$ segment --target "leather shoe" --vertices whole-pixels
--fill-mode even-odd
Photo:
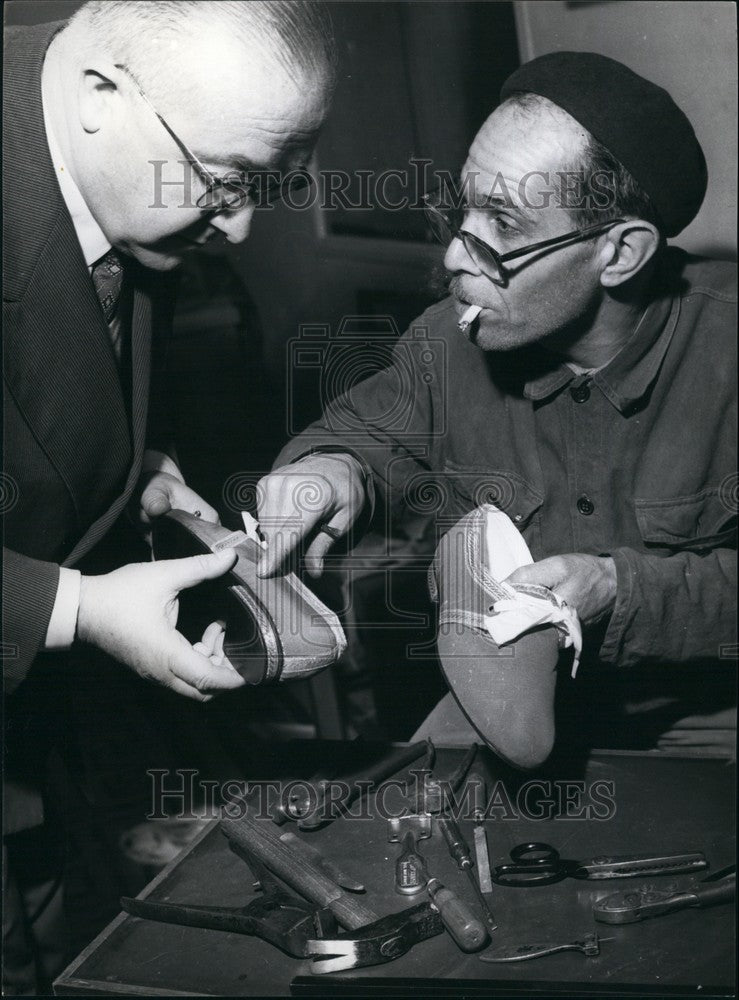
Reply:
[[[498,583],[512,572],[510,553],[526,547],[513,524],[492,505],[483,505],[462,518],[441,540],[428,574],[431,597],[439,602],[438,651],[443,673],[455,699],[475,730],[494,752],[515,766],[528,769],[538,766],[550,755],[554,741],[554,699],[559,648],[558,632],[554,626],[543,627],[502,646],[497,645],[485,627],[485,617],[491,613],[493,602],[511,595]],[[495,552],[486,545],[487,516],[490,510],[505,519],[500,536],[515,532],[511,539],[501,537],[502,556],[496,580]]]
[[[173,510],[154,521],[152,534],[155,559],[175,559],[233,548],[238,557],[235,567],[221,577],[180,592],[178,628],[191,642],[199,641],[207,625],[216,620],[225,623],[224,654],[250,685],[308,677],[337,661],[346,648],[346,640],[338,618],[292,573],[269,579],[258,578],[256,570],[261,553],[258,543],[244,533],[204,521],[186,512]]]

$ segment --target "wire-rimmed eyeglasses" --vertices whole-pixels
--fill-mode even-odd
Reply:
[[[237,212],[249,202],[259,205],[271,204],[282,199],[289,192],[296,192],[303,189],[314,181],[306,168],[292,170],[283,177],[279,172],[267,170],[257,170],[246,172],[234,171],[237,181],[229,177],[220,177],[209,170],[172,128],[151,102],[134,75],[125,65],[116,64],[116,68],[126,73],[135,86],[140,96],[178,146],[203,184],[205,189],[194,202],[201,211],[210,213]]]
[[[496,284],[506,288],[511,274],[504,264],[533,252],[564,247],[596,236],[625,221],[620,218],[609,220],[538,242],[501,254],[475,234],[461,228],[463,211],[445,205],[439,201],[438,195],[430,194],[424,196],[424,207],[434,236],[444,245],[448,245],[455,239],[459,239],[470,257],[485,275]]]

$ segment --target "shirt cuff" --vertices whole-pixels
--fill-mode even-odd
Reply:
[[[59,581],[54,605],[47,630],[44,649],[50,651],[67,649],[71,647],[75,637],[80,598],[81,578],[81,573],[77,570],[61,567],[59,574]]]
[[[161,451],[153,449],[145,450],[142,462],[142,472],[153,472],[157,471],[169,474],[176,478],[184,484],[185,480],[176,462],[168,455]]]

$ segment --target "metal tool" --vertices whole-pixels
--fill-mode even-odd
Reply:
[[[365,893],[365,886],[360,882],[349,875],[334,861],[326,857],[312,845],[310,845],[291,832],[288,831],[280,835],[279,839],[299,855],[302,855],[310,860],[331,879],[344,888],[353,893]]]
[[[626,924],[688,908],[702,908],[733,901],[736,897],[736,876],[735,869],[721,879],[710,884],[700,883],[684,890],[672,886],[659,888],[651,885],[640,886],[626,892],[615,893],[597,901],[593,908],[593,915],[597,921],[610,924]]]
[[[395,869],[395,891],[403,895],[413,895],[423,891],[428,880],[424,859],[417,849],[416,836],[413,830],[408,830],[402,840],[403,849],[396,860]]]
[[[386,755],[375,764],[347,776],[342,776],[341,781],[347,786],[347,792],[337,800],[334,796],[334,783],[324,776],[316,776],[305,782],[295,782],[292,793],[287,801],[282,801],[273,808],[271,818],[276,824],[281,825],[288,821],[295,822],[301,830],[313,830],[338,817],[357,799],[366,793],[375,785],[406,767],[428,752],[427,742],[419,742]]]
[[[460,870],[466,873],[483,911],[483,915],[490,931],[495,931],[498,926],[491,908],[483,895],[474,872],[469,847],[454,819],[448,816],[440,816],[438,822],[452,858]]]
[[[471,744],[457,768],[445,779],[429,775],[424,782],[423,789],[423,811],[433,815],[437,815],[448,810],[454,797],[461,787],[477,753],[478,744]],[[435,760],[435,746],[429,738],[428,742],[432,773]]]
[[[461,950],[469,953],[480,949],[487,939],[487,932],[484,926],[471,911],[467,905],[437,879],[430,876],[425,859],[416,848],[416,830],[426,828],[419,825],[424,817],[412,816],[401,818],[394,832],[391,826],[389,837],[390,842],[397,841],[402,832],[401,821],[408,826],[403,836],[403,849],[396,862],[395,879],[396,891],[405,895],[412,895],[426,889],[439,913],[444,925]]]
[[[125,911],[140,918],[186,926],[224,931],[260,937],[294,958],[314,958],[311,971],[316,974],[385,963],[401,956],[417,943],[442,933],[445,928],[439,913],[428,901],[399,913],[386,916],[354,932],[341,935],[335,918],[328,908],[317,908],[280,887],[267,868],[240,848],[231,845],[233,850],[247,862],[259,881],[263,893],[244,907],[224,907],[166,903],[122,897],[121,904]]]
[[[336,919],[328,908],[319,908],[294,895],[279,885],[268,870],[250,855],[236,848],[235,853],[245,860],[258,880],[262,890],[261,895],[242,907],[227,907],[159,902],[147,899],[121,898],[121,905],[124,911],[140,918],[179,925],[218,930],[259,937],[292,956],[301,958],[307,955],[307,942],[317,937],[336,933],[338,929]]]
[[[515,887],[552,884],[569,877],[577,879],[597,880],[693,872],[707,868],[705,856],[700,851],[674,855],[648,854],[613,856],[599,856],[579,861],[562,859],[557,850],[547,843],[530,842],[518,845],[510,851],[511,863],[495,866],[493,881],[500,885]]]
[[[350,930],[355,930],[378,920],[378,915],[364,904],[347,893],[308,858],[296,855],[292,848],[281,840],[277,831],[271,823],[258,820],[248,814],[238,819],[223,819],[220,824],[221,830],[231,843],[242,850],[245,854],[256,859],[293,889],[318,906],[330,909],[341,926]]]
[[[393,960],[404,954],[417,943],[443,933],[444,927],[440,914],[428,901],[396,914],[382,918],[373,924],[349,935],[328,939],[313,939],[306,942],[307,951],[314,958],[310,971],[320,974],[385,963]]]
[[[476,952],[488,941],[488,935],[485,927],[471,911],[468,906],[436,878],[430,878],[425,887],[433,903],[438,910],[444,925],[460,949],[465,952]]]
[[[402,838],[403,849],[396,862],[395,877],[396,891],[404,895],[413,895],[425,889],[438,909],[444,925],[459,947],[466,952],[477,951],[487,939],[487,933],[484,926],[458,897],[429,874],[425,858],[418,851],[416,838],[428,838],[431,832],[431,818],[426,815],[413,815],[389,819],[388,840],[395,843]]]
[[[468,784],[473,784],[475,799],[475,804],[473,816],[475,825],[473,832],[477,875],[481,893],[491,893],[493,889],[486,832],[484,825],[485,811],[487,803],[487,787],[485,779],[481,774],[476,772],[469,775]],[[478,800],[478,790],[480,794],[481,804]]]
[[[493,953],[478,956],[480,961],[488,963],[508,963],[524,961],[566,951],[578,951],[589,957],[599,956],[600,950],[600,944],[604,941],[612,940],[611,938],[601,939],[597,933],[590,933],[581,939],[566,943],[547,943],[527,944],[499,950]]]

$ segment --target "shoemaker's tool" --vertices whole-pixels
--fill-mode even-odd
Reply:
[[[670,913],[687,908],[703,908],[733,901],[736,897],[736,878],[735,865],[733,870],[709,885],[705,885],[706,880],[685,890],[679,890],[673,886],[663,889],[649,885],[610,895],[596,902],[593,909],[593,915],[597,921],[610,924],[620,924],[636,922],[645,919]]]
[[[337,817],[362,795],[367,793],[372,787],[406,767],[428,752],[427,743],[419,742],[400,749],[384,757],[375,764],[360,771],[340,778],[349,790],[337,801],[333,795],[332,783],[324,776],[317,776],[306,782],[295,782],[296,789],[287,802],[280,802],[272,814],[272,821],[280,825],[293,820],[301,830],[312,830]]]
[[[447,930],[460,949],[465,952],[476,952],[488,941],[488,935],[484,925],[471,911],[468,906],[436,878],[430,878],[425,887]]]
[[[484,825],[485,810],[487,802],[487,787],[484,777],[476,772],[469,776],[469,783],[474,786],[476,796],[479,789],[482,804],[476,800],[473,817],[474,821],[474,836],[475,856],[478,880],[481,892],[490,893],[493,889],[486,832]]]
[[[417,839],[430,837],[430,826],[424,827],[422,823],[424,817],[407,817],[406,820],[418,820],[418,835],[410,822],[410,827],[402,837],[402,851],[396,860],[395,869],[395,892],[404,895],[413,895],[423,891],[428,880],[423,856],[417,850]],[[397,842],[401,840],[398,824],[390,832],[388,838],[389,842]]]
[[[406,953],[414,945],[444,932],[444,926],[440,913],[430,902],[424,902],[414,907],[381,919],[371,925],[349,935],[343,935],[333,939],[312,939],[307,942],[307,950],[313,958],[311,971],[320,974],[389,962]]]
[[[286,890],[275,881],[268,870],[246,852],[237,849],[233,852],[246,861],[261,886],[262,894],[243,907],[227,907],[169,903],[121,897],[122,910],[139,918],[185,926],[217,930],[259,937],[293,957],[302,958],[306,956],[308,941],[327,934],[335,934],[338,930],[335,916],[326,908],[317,908]]]
[[[493,881],[501,886],[522,887],[552,884],[567,878],[598,880],[645,876],[668,875],[698,871],[707,868],[706,858],[700,851],[673,855],[647,854],[612,856],[603,855],[580,861],[562,859],[557,850],[547,843],[532,842],[517,845],[510,851],[511,863],[495,866]]]
[[[594,957],[599,955],[601,942],[612,940],[612,938],[600,938],[597,933],[590,933],[581,939],[566,943],[545,943],[529,944],[508,948],[478,956],[480,961],[488,963],[509,963],[529,960],[564,951],[578,951],[588,957]]]
[[[466,873],[481,906],[484,918],[490,931],[497,931],[497,923],[490,907],[482,892],[474,871],[469,847],[461,832],[455,820],[449,816],[442,816],[437,820],[448,847],[450,855],[460,870]]]
[[[246,855],[253,857],[293,889],[318,906],[328,908],[342,927],[351,930],[356,930],[377,920],[379,916],[368,907],[348,894],[309,859],[280,840],[279,835],[272,824],[257,820],[248,814],[238,819],[222,819],[220,825],[221,830],[231,843],[242,850]]]
[[[423,785],[424,801],[423,811],[435,815],[443,813],[453,804],[452,800],[461,787],[476,755],[479,746],[473,742],[468,749],[458,767],[445,779],[429,775],[425,780]],[[429,749],[428,753],[429,765],[432,769],[432,775],[435,761],[435,748],[430,738],[427,742]]]
[[[232,843],[232,848],[249,866],[258,878],[263,894],[245,906],[234,908],[163,903],[122,897],[121,902],[124,911],[140,918],[186,926],[224,931],[258,937],[270,943],[292,957],[313,959],[310,972],[319,974],[385,963],[401,956],[417,943],[443,933],[444,926],[440,915],[431,903],[426,902],[410,909],[384,917],[356,931],[346,934],[339,934],[336,919],[327,908],[317,908],[280,887],[267,868]]]
[[[424,831],[421,836],[430,836],[430,817],[418,816],[409,816],[390,820],[388,840],[394,843],[402,838],[403,850],[396,862],[395,879],[396,891],[405,895],[413,895],[425,888],[438,910],[445,927],[462,951],[471,952],[478,950],[487,940],[487,933],[484,926],[463,902],[450,890],[441,884],[438,879],[430,877],[425,859],[419,852],[416,845],[416,831]]]
[[[348,874],[332,860],[327,858],[313,846],[302,840],[293,833],[288,831],[280,835],[279,839],[295,852],[308,858],[331,879],[350,892],[361,893],[365,892],[365,886]]]

